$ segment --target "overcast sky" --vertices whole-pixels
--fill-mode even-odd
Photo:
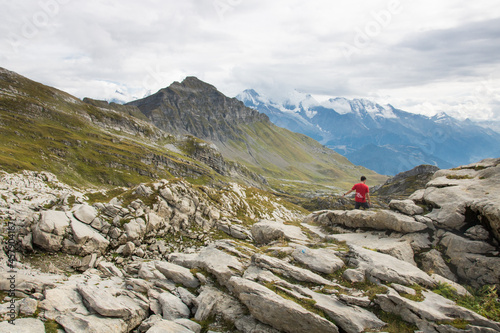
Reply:
[[[128,98],[143,97],[188,76],[195,76],[215,86],[227,96],[233,97],[245,89],[252,88],[269,97],[282,97],[294,89],[311,94],[320,100],[329,97],[365,98],[381,103],[388,103],[403,110],[430,115],[443,111],[455,117],[500,120],[500,2],[496,0],[420,0],[361,0],[355,1],[305,0],[114,0],[0,0],[0,66],[82,98],[110,99],[117,96],[116,90]]]

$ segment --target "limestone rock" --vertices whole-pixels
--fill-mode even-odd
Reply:
[[[153,324],[154,325],[145,332],[150,333],[167,333],[165,332],[172,333],[193,333],[195,332],[191,330],[180,324],[173,321],[167,320],[160,320]]]
[[[179,298],[168,292],[165,292],[159,295],[158,301],[160,302],[162,309],[162,313],[163,319],[172,320],[180,318],[190,318],[190,310]]]
[[[155,262],[155,267],[167,278],[175,282],[175,283],[179,283],[189,288],[196,288],[199,286],[199,282],[196,277],[194,277],[190,270],[184,267],[170,263],[166,262]]]
[[[414,253],[410,244],[410,243],[402,239],[392,238],[386,237],[385,235],[378,233],[355,233],[332,235],[328,236],[327,239],[334,239],[338,241],[344,241],[349,245],[356,245],[356,246],[369,248],[387,254],[416,266],[414,259]]]
[[[294,241],[299,241],[299,242],[308,240],[307,236],[303,233],[300,227],[290,225],[286,225],[282,223],[274,221],[266,220],[262,220],[252,226],[251,232],[254,239],[258,244],[267,244],[271,242],[276,240],[283,239]]]
[[[435,283],[430,276],[413,265],[395,258],[391,256],[362,248],[357,246],[352,245],[349,259],[349,264],[354,265],[365,271],[366,276],[378,279],[378,280],[406,285],[419,284],[423,286],[431,287],[435,286]]]
[[[421,207],[416,205],[413,200],[392,200],[389,204],[390,208],[398,211],[404,214],[413,216],[414,215],[421,215],[424,211],[425,210]]]
[[[458,280],[455,274],[453,273],[444,260],[440,252],[434,249],[422,254],[423,261],[422,259],[422,269],[427,272],[432,272],[442,276],[448,279],[456,282]]]
[[[238,277],[232,277],[229,281],[230,288],[235,293],[242,303],[246,305],[253,316],[257,319],[279,330],[287,332],[328,332],[337,333],[338,329],[333,323],[321,317],[306,310],[294,302],[283,298],[260,284]]]
[[[456,305],[454,302],[432,292],[427,291],[423,291],[424,301],[420,302],[413,301],[399,295],[396,291],[390,289],[386,295],[377,295],[375,302],[379,304],[384,311],[391,312],[399,315],[407,321],[416,324],[421,330],[430,331],[429,327],[438,332],[442,331],[438,327],[442,326],[435,322],[446,321],[453,321],[456,317],[468,321],[472,326],[477,326],[484,331],[489,332],[488,329],[500,331],[500,324],[487,319],[469,310]]]
[[[73,236],[76,244],[81,247],[79,252],[79,254],[83,256],[95,252],[99,252],[102,254],[104,254],[110,242],[103,236],[93,228],[83,223],[73,219],[71,222],[71,228],[73,232]]]
[[[56,318],[56,321],[64,328],[65,332],[70,333],[90,332],[109,333],[124,333],[128,332],[127,324],[123,319],[117,318],[105,318],[95,315],[82,316],[81,314],[69,313],[60,316]]]
[[[338,300],[336,297],[317,293],[310,291],[309,294],[316,303],[314,306],[322,311],[347,333],[356,333],[365,332],[369,330],[377,330],[386,325],[386,323],[377,318],[373,313],[358,306],[352,305],[347,305],[343,302]]]
[[[332,211],[326,211],[318,215],[312,215],[305,219],[308,221],[322,225],[327,226],[341,225],[350,228],[366,228],[380,230],[390,230],[405,233],[419,232],[428,228],[425,224],[418,222],[412,217],[395,212],[386,210],[374,211],[364,211],[360,210],[344,211],[334,210]]]
[[[314,283],[322,285],[332,285],[333,283],[327,280],[319,275],[312,272],[308,270],[292,265],[281,260],[276,258],[264,255],[259,254],[255,254],[252,258],[252,262],[256,265],[260,267],[264,268],[276,273],[298,280],[298,281]]]
[[[79,208],[75,210],[73,214],[75,218],[82,222],[86,224],[91,224],[98,215],[98,211],[93,207],[86,204],[84,204],[79,207]]]
[[[328,249],[312,249],[302,246],[298,246],[292,254],[293,258],[298,262],[304,265],[310,269],[314,271],[326,274],[331,274],[344,266],[344,262],[337,256],[335,251]]]
[[[0,322],[0,332],[11,333],[24,333],[28,332],[31,333],[45,333],[45,329],[44,322],[38,319],[32,318],[19,318],[14,321],[15,325],[11,324],[7,321]]]

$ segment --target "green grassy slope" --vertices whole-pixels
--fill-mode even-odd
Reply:
[[[0,69],[0,168],[10,172],[25,170],[43,170],[52,172],[69,184],[82,186],[101,185],[129,186],[155,178],[190,177],[217,177],[214,171],[193,160],[169,151],[149,140],[147,136],[160,137],[159,130],[153,126],[125,114],[83,103],[77,99],[61,91],[37,83],[11,72]],[[137,133],[125,132],[113,128],[103,129],[102,125],[107,123],[112,124],[121,123],[126,128],[135,128]],[[94,123],[102,124],[97,127]]]
[[[227,148],[227,155],[239,160],[252,170],[261,173],[266,176],[274,187],[288,193],[312,192],[316,191],[323,192],[335,192],[335,188],[342,190],[351,187],[354,183],[358,182],[361,175],[365,175],[369,180],[369,185],[382,184],[387,178],[363,167],[354,165],[341,155],[323,146],[316,141],[304,135],[292,132],[286,129],[278,127],[267,121],[244,125],[245,139],[230,142],[235,149]],[[242,150],[242,142],[245,142],[245,148]],[[246,154],[241,153],[246,150]]]

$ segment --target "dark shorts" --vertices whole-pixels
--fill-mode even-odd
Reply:
[[[359,208],[368,209],[370,208],[368,203],[366,202],[355,202],[355,209],[361,209]]]

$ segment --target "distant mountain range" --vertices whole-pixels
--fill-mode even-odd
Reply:
[[[247,106],[266,114],[274,124],[308,136],[345,156],[355,164],[363,166],[385,175],[394,175],[422,164],[436,165],[440,168],[447,168],[470,163],[484,158],[500,156],[500,134],[494,130],[468,120],[461,121],[442,113],[432,117],[406,112],[389,105],[383,106],[364,99],[333,98],[320,103],[309,94],[294,92],[287,99],[279,102],[261,95],[252,89],[248,89],[236,97]]]

